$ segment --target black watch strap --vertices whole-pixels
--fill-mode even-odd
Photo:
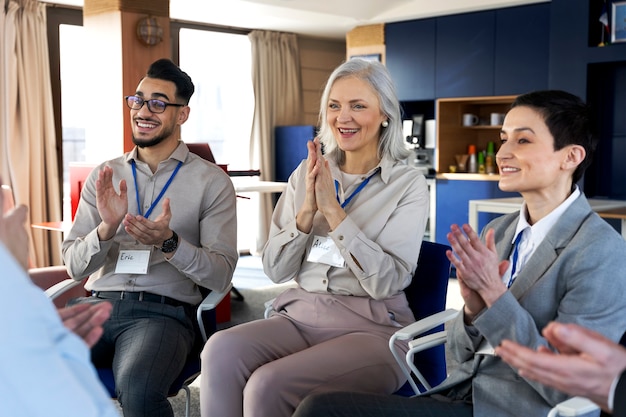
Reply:
[[[170,238],[164,241],[161,248],[160,248],[163,253],[169,253],[173,252],[177,249],[178,245],[178,236],[176,232],[172,230],[173,234]]]

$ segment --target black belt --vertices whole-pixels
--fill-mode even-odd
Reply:
[[[169,297],[151,293],[142,291],[140,292],[114,291],[92,291],[92,296],[103,299],[128,300],[133,300],[165,304],[178,307],[181,306],[190,307],[189,303],[182,302]]]

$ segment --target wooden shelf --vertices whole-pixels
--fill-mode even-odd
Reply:
[[[500,177],[498,174],[488,174],[466,173],[441,173],[436,176],[437,179],[456,180],[493,181],[499,181]]]
[[[492,130],[498,130],[498,131],[503,127],[500,125],[478,125],[476,126],[463,126],[464,129],[475,130],[481,130],[485,129]]]
[[[482,97],[447,98],[438,99],[436,103],[436,129],[437,141],[435,161],[435,169],[438,173],[438,177],[442,175],[449,179],[484,180],[498,180],[499,176],[495,175],[466,173],[449,174],[449,167],[456,164],[455,154],[467,154],[470,145],[475,145],[478,152],[485,150],[489,142],[494,142],[496,149],[500,141],[499,132],[502,126],[489,125],[490,113],[506,113],[516,96],[488,96]],[[462,126],[462,117],[464,113],[476,114],[479,118],[479,125],[473,126]]]

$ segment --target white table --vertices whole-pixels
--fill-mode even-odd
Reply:
[[[238,193],[252,192],[265,193],[278,193],[283,192],[286,188],[288,182],[261,181],[261,180],[245,177],[231,177],[235,190]]]
[[[520,209],[522,202],[522,197],[515,197],[511,198],[487,199],[469,201],[469,225],[478,232],[478,213],[483,212],[505,214],[515,212]],[[607,218],[621,218],[621,234],[626,240],[626,201],[622,200],[596,199],[588,199],[592,209],[602,217]]]

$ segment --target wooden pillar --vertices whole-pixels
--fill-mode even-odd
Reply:
[[[347,59],[357,56],[365,56],[372,57],[378,55],[379,60],[385,65],[386,59],[386,51],[385,44],[384,23],[364,26],[357,26],[346,34],[346,45]]]
[[[86,158],[88,162],[99,162],[116,157],[133,148],[129,112],[122,96],[134,94],[139,81],[143,78],[149,65],[159,58],[171,58],[169,7],[169,0],[84,0],[83,23],[89,47],[85,54],[85,63],[86,133]],[[162,30],[162,41],[155,45],[149,46],[142,42],[137,35],[137,23],[142,19],[150,15]]]

